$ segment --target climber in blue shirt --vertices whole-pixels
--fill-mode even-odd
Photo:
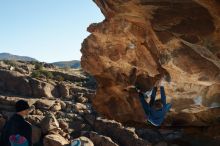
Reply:
[[[150,88],[148,86],[150,83],[147,85],[141,81],[137,81],[137,68],[133,68],[130,76],[131,80],[130,81],[132,85],[135,84],[135,88],[134,86],[129,86],[124,90],[127,91],[128,91],[130,96],[138,97],[139,96],[140,101],[143,108],[148,121],[152,124],[156,126],[160,126],[164,120],[167,112],[170,110],[171,106],[171,104],[170,103],[166,103],[166,97],[164,89],[164,83],[166,80],[169,84],[171,82],[171,78],[170,74],[165,71],[164,73],[160,75],[160,79],[154,84],[161,87],[160,88],[161,99],[159,100],[154,99],[156,98],[157,87],[154,87],[150,96],[150,102],[148,103],[145,99],[148,97],[146,93],[146,88]],[[138,91],[138,96],[137,94]]]
[[[163,86],[160,86],[161,99],[159,100],[155,100],[156,97],[157,87],[154,87],[151,94],[150,99],[151,97],[149,104],[145,100],[148,96],[144,93],[137,89],[137,91],[138,91],[141,103],[146,115],[147,115],[148,121],[155,126],[160,126],[164,120],[166,114],[169,110],[171,108],[171,104],[170,103],[166,103],[166,97],[165,93],[164,88]]]

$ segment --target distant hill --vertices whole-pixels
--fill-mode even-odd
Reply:
[[[24,61],[35,61],[39,62],[39,61],[33,58],[26,56],[21,56],[15,55],[8,53],[0,53],[0,60],[9,60]],[[81,67],[80,62],[81,61],[75,60],[71,61],[62,61],[51,63],[49,63],[62,68],[67,67],[73,68],[77,69]]]
[[[27,61],[39,61],[35,59],[30,57],[24,56],[20,56],[7,53],[0,53],[0,60],[12,60]]]
[[[81,61],[75,60],[71,61],[63,61],[51,63],[51,64],[61,67],[66,67],[75,68],[76,69],[81,67],[80,62]]]

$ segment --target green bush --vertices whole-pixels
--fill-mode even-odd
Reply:
[[[36,63],[35,65],[35,69],[38,70],[42,70],[43,69],[43,65],[40,63]]]
[[[16,67],[17,66],[15,62],[16,61],[10,60],[4,60],[4,63],[11,66]]]
[[[35,78],[39,78],[41,76],[41,72],[38,70],[34,71],[33,71],[31,75],[31,77]]]
[[[46,78],[52,79],[54,77],[52,73],[48,71],[44,70],[41,70],[41,72],[45,77],[46,75]]]
[[[61,75],[57,75],[53,78],[58,81],[60,82],[65,80],[64,79]]]
[[[44,70],[36,70],[32,72],[31,77],[36,78],[40,78],[38,77],[44,76],[48,79],[53,79],[54,76],[53,75],[51,72]]]

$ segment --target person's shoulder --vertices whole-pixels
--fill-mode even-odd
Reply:
[[[19,115],[15,113],[15,114],[11,116],[10,120],[22,120],[23,119],[22,116]]]
[[[23,127],[28,128],[26,127],[30,128],[29,127],[31,128],[32,127],[31,124],[32,123],[30,123],[26,120],[23,118],[23,119],[19,121],[19,124]]]
[[[22,123],[22,127],[27,130],[30,131],[28,130],[32,130],[32,126],[28,121],[24,120]]]
[[[9,123],[17,121],[18,119],[16,114],[12,115],[7,121],[7,123]]]
[[[17,114],[13,114],[9,119],[10,121],[10,119],[14,119],[17,118]]]
[[[31,123],[26,120],[24,120],[26,125],[31,127],[33,125]]]

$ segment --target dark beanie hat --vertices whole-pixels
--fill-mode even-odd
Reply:
[[[16,112],[18,112],[29,109],[30,107],[28,104],[28,102],[23,100],[20,100],[16,102],[15,109],[16,107]]]

